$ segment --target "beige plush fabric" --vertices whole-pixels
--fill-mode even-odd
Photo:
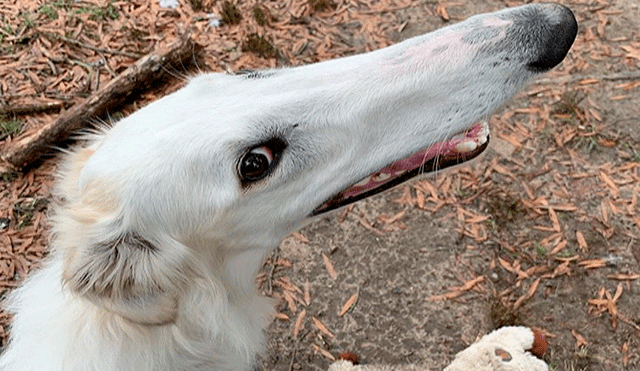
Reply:
[[[454,360],[444,371],[548,371],[548,365],[527,351],[534,347],[534,334],[531,329],[524,327],[503,327],[485,336],[479,341],[457,354]],[[353,365],[350,361],[339,360],[330,366],[329,371],[428,371],[429,367],[417,365],[399,365],[395,366],[383,365]]]

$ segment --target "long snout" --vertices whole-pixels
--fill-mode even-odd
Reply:
[[[329,164],[317,181],[328,194],[327,200],[314,213],[320,213],[377,193],[418,174],[461,163],[477,156],[488,146],[489,128],[477,124],[510,99],[532,78],[558,65],[566,56],[577,35],[577,22],[571,10],[558,4],[532,4],[472,17],[465,21],[375,52],[301,68],[297,72],[306,74],[299,87],[310,88],[314,93],[301,116],[309,117],[301,126],[332,133],[334,140],[324,145],[328,150],[317,158],[326,158]],[[313,117],[323,117],[316,127]],[[454,161],[446,162],[450,156]],[[334,133],[341,133],[340,139]]]

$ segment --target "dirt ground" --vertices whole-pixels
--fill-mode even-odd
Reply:
[[[359,203],[346,212],[320,220],[284,242],[273,260],[286,259],[292,266],[276,266],[274,278],[285,277],[302,290],[309,286],[311,303],[292,306],[282,299],[279,309],[290,320],[276,320],[269,330],[270,348],[264,360],[263,370],[324,370],[329,363],[325,351],[334,356],[347,349],[360,354],[365,363],[424,363],[430,371],[443,369],[455,354],[480,336],[503,324],[521,324],[544,329],[550,339],[550,350],[546,358],[552,370],[640,370],[640,289],[638,278],[640,255],[637,197],[640,187],[637,167],[640,133],[638,54],[630,58],[623,46],[630,42],[638,52],[640,35],[638,3],[570,3],[580,23],[580,36],[566,63],[495,115],[492,121],[493,144],[487,155],[472,164],[413,183]],[[425,2],[398,13],[398,21],[408,24],[395,38],[399,40],[443,26],[442,18],[423,9],[434,5]],[[448,7],[447,11],[454,20],[503,7],[505,3],[492,1]],[[481,281],[466,293],[448,300],[434,300],[477,278]],[[602,77],[635,70],[634,79],[606,81]],[[614,303],[622,321],[604,308],[599,297]],[[345,315],[339,316],[342,306],[356,293],[357,301]],[[329,261],[336,273],[333,279],[324,259]],[[274,272],[274,264],[267,264],[266,273]],[[615,279],[625,273],[634,280]],[[329,332],[323,331],[315,322],[320,320]],[[581,249],[578,235],[586,242]]]
[[[336,355],[346,350],[358,353],[364,363],[424,363],[426,370],[442,370],[456,353],[496,327],[514,324],[536,327],[545,332],[550,344],[545,359],[553,370],[640,370],[640,128],[640,4],[633,1],[562,1],[576,13],[580,28],[576,43],[563,64],[534,83],[490,119],[492,143],[486,154],[472,163],[406,184],[325,217],[286,239],[267,262],[257,281],[260,288],[277,302],[277,317],[267,331],[268,345],[259,370],[325,370]],[[198,18],[195,22],[209,53],[203,69],[234,70],[301,64],[370,50],[459,21],[471,15],[523,3],[518,1],[421,1],[288,1],[259,3],[274,18],[265,25],[256,25],[255,1],[237,3],[244,20],[239,26],[223,25],[213,31]],[[6,172],[0,182],[2,201],[0,220],[0,280],[3,295],[18,284],[44,255],[47,236],[46,213],[56,161],[55,157],[24,173]],[[27,49],[18,36],[31,34],[15,23],[28,19],[21,11],[3,13],[4,28],[0,72],[3,77],[3,103],[19,104],[23,98],[62,99],[14,87],[45,79],[37,70],[35,77],[15,66],[23,60],[13,56]],[[153,28],[134,49],[142,55],[179,32],[179,22],[207,15],[208,9],[187,11],[189,3],[184,1],[174,13],[151,6]],[[128,21],[128,16],[144,23],[141,10],[124,2],[94,2],[121,17],[95,22],[105,45],[147,30]],[[73,72],[63,92],[97,89],[87,78],[86,68],[75,65],[64,67]],[[256,29],[266,34],[278,51],[250,50],[250,44],[240,42]],[[57,114],[48,112],[25,117],[24,136]],[[117,74],[131,62],[126,56],[105,54],[106,65]],[[24,1],[35,22],[48,22],[40,2]],[[5,342],[10,316],[1,313],[0,338]],[[8,147],[16,134],[0,136],[0,150]],[[96,55],[75,46],[73,57],[82,54],[89,60]],[[220,14],[222,1],[203,4]],[[55,11],[76,15],[77,4]],[[56,49],[56,41],[42,41],[43,48]],[[95,31],[89,23],[74,36]],[[84,97],[67,94],[71,105]],[[99,70],[107,80],[111,72]],[[144,100],[156,98],[149,92]]]

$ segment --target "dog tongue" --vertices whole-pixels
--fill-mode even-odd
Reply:
[[[464,162],[479,155],[488,145],[489,132],[488,123],[475,123],[470,129],[448,140],[437,143],[424,150],[397,161],[372,174],[334,196],[315,210],[312,215],[316,215],[359,200],[380,192],[401,183],[410,178],[420,174],[435,171]]]

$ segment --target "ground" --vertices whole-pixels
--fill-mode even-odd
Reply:
[[[515,323],[535,327],[545,332],[550,343],[545,359],[553,370],[640,370],[640,220],[638,198],[640,191],[640,72],[640,5],[631,1],[564,1],[576,14],[580,27],[577,41],[563,64],[537,81],[490,119],[492,145],[484,156],[470,164],[409,183],[320,219],[285,240],[268,261],[258,279],[259,288],[276,300],[277,317],[267,331],[268,347],[260,362],[264,370],[325,370],[333,357],[346,350],[357,353],[367,363],[424,363],[429,370],[441,370],[458,351],[494,328]],[[50,2],[47,8],[35,1],[2,2],[3,25],[0,64],[4,107],[19,107],[27,102],[61,102],[65,106],[76,104],[135,60],[112,51],[123,50],[142,55],[171,40],[188,26],[196,27],[207,54],[200,69],[237,70],[301,64],[370,50],[459,21],[473,14],[519,4],[515,1],[302,1],[240,2],[236,8],[227,2],[189,1],[172,10],[140,2]],[[5,172],[1,183],[0,282],[5,295],[44,257],[47,234],[46,212],[57,159],[53,157],[22,173]],[[0,148],[5,151],[16,137],[27,136],[59,113],[54,111],[20,115],[5,110]],[[220,27],[210,26],[208,15],[214,11],[223,21]],[[82,45],[70,44],[53,33],[83,41]],[[155,98],[156,92],[144,95],[140,102]],[[2,314],[5,332],[11,317]],[[87,50],[86,45],[100,46],[103,51]],[[134,103],[124,108],[124,115],[137,107]]]

